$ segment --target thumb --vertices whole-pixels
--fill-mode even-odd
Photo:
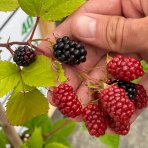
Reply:
[[[147,39],[148,33],[148,17],[143,18],[139,19],[129,19],[119,16],[110,16],[94,14],[86,13],[85,14],[81,14],[74,18],[71,23],[71,31],[74,37],[75,37],[81,41],[85,42],[100,48],[109,50],[109,51],[126,53],[129,52],[143,52],[147,50],[148,50],[148,43]]]

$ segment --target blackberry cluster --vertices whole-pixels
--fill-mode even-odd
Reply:
[[[28,47],[29,46],[22,46],[24,47],[21,46],[19,47],[17,47],[19,48],[15,50],[13,58],[14,62],[19,66],[27,66],[31,64],[35,59],[36,55],[33,49]]]
[[[125,81],[117,80],[113,80],[113,83],[117,83],[118,87],[122,88],[126,91],[126,95],[130,98],[128,99],[133,99],[136,94],[137,91],[134,83]]]
[[[67,64],[74,65],[82,63],[86,61],[86,58],[87,52],[84,47],[85,46],[83,46],[75,41],[68,39],[70,38],[66,36],[62,38],[58,38],[55,45],[53,47],[54,51],[53,53],[56,58],[61,62]]]

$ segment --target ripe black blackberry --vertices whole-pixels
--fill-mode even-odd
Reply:
[[[19,46],[21,47],[17,47],[19,48],[15,50],[13,57],[14,63],[15,61],[17,65],[20,66],[27,66],[31,64],[35,59],[36,55],[33,49],[28,47],[29,46]]]
[[[54,51],[53,53],[56,58],[61,62],[67,64],[74,65],[82,63],[86,61],[86,58],[87,52],[84,47],[85,46],[83,46],[77,42],[69,39],[69,37],[65,36],[62,38],[58,38],[55,45],[53,47]]]
[[[126,91],[126,95],[130,98],[128,99],[134,99],[134,97],[137,91],[134,83],[127,81],[129,82],[125,81],[117,80],[113,80],[112,83],[117,83],[118,87],[122,88]]]

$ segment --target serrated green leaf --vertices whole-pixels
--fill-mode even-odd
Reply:
[[[20,79],[20,75],[19,68],[14,64],[10,62],[6,61],[0,61],[0,97],[4,96],[7,93],[15,87],[18,83]]]
[[[67,16],[77,9],[79,7],[86,1],[84,0],[60,0],[60,3],[59,0],[41,0],[18,0],[19,3],[21,7],[28,15],[33,16],[39,16],[43,18],[43,19],[56,21]]]
[[[68,148],[68,147],[60,143],[50,143],[46,145],[45,148]]]
[[[41,131],[39,128],[35,128],[34,132],[33,133],[29,139],[27,143],[28,147],[29,148],[42,148],[43,144],[43,140],[42,136]]]
[[[141,63],[143,67],[145,72],[148,72],[148,63],[146,61],[142,60]]]
[[[114,135],[108,134],[106,133],[105,135],[100,137],[99,140],[103,143],[109,147],[107,148],[119,148],[120,138],[120,136],[118,135]]]
[[[11,93],[11,97],[13,97],[19,93],[21,92],[25,92],[30,91],[35,89],[35,87],[32,87],[28,86],[25,84],[24,83],[22,80],[20,80],[17,85],[14,89],[12,95]]]
[[[48,112],[48,102],[46,98],[37,90],[33,90],[24,94],[23,93],[19,93],[10,98],[6,106],[7,109],[6,112],[8,120],[12,125],[21,125],[33,118],[39,115],[44,114]]]
[[[39,87],[37,86],[43,87],[54,86],[55,84],[54,75],[52,71],[51,63],[51,59],[47,58],[49,57],[43,56],[37,56],[36,61],[31,64],[30,66],[26,67],[23,68],[22,72],[22,76],[24,83],[30,86],[34,86]]]
[[[46,133],[50,130],[49,129],[52,125],[51,119],[49,118],[47,114],[43,114],[45,115],[38,116],[34,118],[28,122],[23,125],[28,128],[27,134],[28,133],[32,133],[34,131],[35,127],[40,127],[42,129],[42,133]],[[25,132],[26,134],[26,131]]]
[[[18,1],[16,0],[8,0],[10,1],[6,0],[0,0],[0,11],[13,11],[14,10],[18,7],[19,7]]]
[[[67,81],[67,76],[66,78],[65,73],[61,63],[57,62],[56,61],[57,69],[57,79],[59,82],[63,82]]]

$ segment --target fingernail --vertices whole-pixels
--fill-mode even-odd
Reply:
[[[79,32],[79,36],[85,38],[94,38],[96,33],[96,20],[93,18],[86,16],[80,16],[77,18],[76,25],[77,29],[78,27]]]

